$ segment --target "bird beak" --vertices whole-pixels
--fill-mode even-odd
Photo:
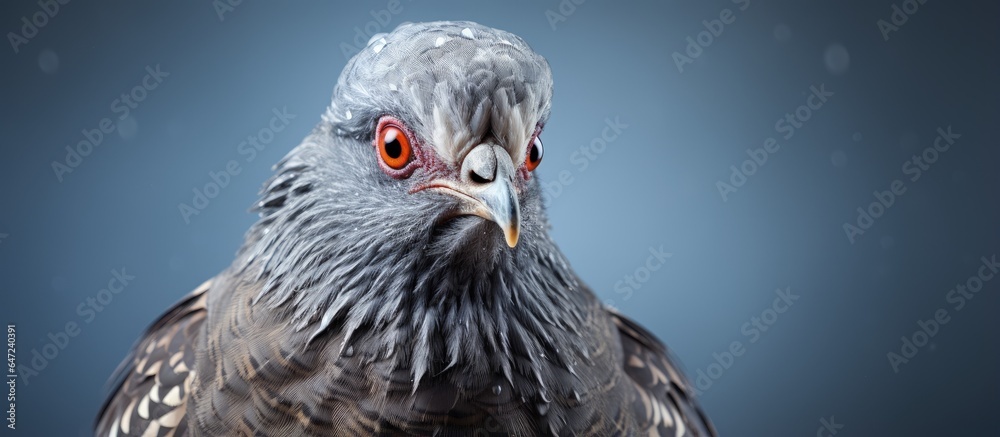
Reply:
[[[448,180],[435,180],[428,188],[455,196],[460,200],[459,215],[475,215],[494,222],[500,227],[504,234],[506,242],[510,248],[515,247],[519,239],[520,227],[520,218],[519,203],[514,183],[516,170],[507,151],[498,145],[490,144],[480,144],[472,149],[463,160],[459,182]]]

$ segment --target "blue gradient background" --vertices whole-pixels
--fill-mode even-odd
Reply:
[[[982,256],[1000,252],[997,209],[998,45],[996,3],[929,1],[885,42],[875,23],[891,15],[893,1],[753,1],[682,74],[670,58],[725,8],[738,8],[730,0],[634,3],[587,0],[553,30],[544,12],[558,9],[559,2],[438,2],[407,0],[389,22],[466,19],[518,33],[551,62],[556,84],[553,114],[545,132],[546,156],[539,175],[550,184],[565,170],[574,180],[548,202],[554,236],[579,273],[599,295],[652,330],[672,348],[693,378],[736,340],[747,349],[702,395],[702,403],[724,436],[815,435],[823,417],[845,425],[838,435],[995,435],[995,414],[1000,404],[999,281],[990,282],[959,312],[944,300],[948,290],[976,273]],[[0,322],[16,324],[21,365],[70,320],[82,330],[38,375],[18,387],[18,434],[35,436],[86,435],[105,395],[104,383],[143,328],[180,297],[227,266],[254,216],[247,212],[272,165],[303,138],[318,121],[345,61],[340,48],[388,2],[242,2],[221,21],[210,3],[74,2],[67,4],[18,52],[2,47],[3,153],[0,163],[0,288]],[[841,226],[901,174],[901,164],[933,143],[936,128],[950,126],[963,136],[930,168],[852,245]],[[50,167],[104,117],[113,117],[110,102],[142,81],[146,65],[158,65],[171,75],[135,109],[129,119],[60,183]],[[775,132],[775,121],[805,102],[809,87],[822,84],[835,94],[764,165],[724,202],[715,185]],[[948,308],[952,320],[896,374],[885,357],[939,308]],[[244,170],[187,225],[177,208],[234,158]],[[124,269],[136,279],[88,324],[77,313],[76,306],[105,286],[113,269]],[[274,107],[298,115],[251,163],[236,151],[238,143],[267,125]],[[740,328],[771,305],[776,287],[802,296],[753,344]],[[644,264],[650,247],[662,247],[673,256],[627,299],[614,285]],[[606,117],[617,117],[629,127],[582,171],[573,154],[599,136]],[[22,18],[40,10],[35,1],[4,2],[0,31],[19,32]]]

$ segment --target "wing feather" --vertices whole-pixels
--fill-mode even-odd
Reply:
[[[152,325],[135,345],[129,355],[116,370],[111,380],[114,389],[100,411],[95,429],[95,436],[123,436],[168,435],[179,437],[187,435],[186,418],[186,401],[194,375],[194,341],[200,334],[206,315],[206,296],[212,282],[208,280],[171,308]]]
[[[682,374],[665,345],[651,333],[633,321],[609,308],[610,314],[618,330],[623,348],[625,372],[640,393],[631,406],[634,413],[640,420],[644,417],[648,435],[686,437],[717,437],[716,431],[696,401],[690,382]]]

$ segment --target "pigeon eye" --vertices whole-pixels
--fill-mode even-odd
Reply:
[[[543,148],[542,143],[539,137],[535,136],[532,142],[525,161],[526,165],[528,171],[533,171],[540,163],[543,157]]]
[[[394,170],[401,170],[409,163],[412,153],[410,142],[403,130],[395,125],[387,124],[380,129],[378,135],[377,146],[380,157],[387,167]]]

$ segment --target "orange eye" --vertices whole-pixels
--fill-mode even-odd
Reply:
[[[528,171],[533,171],[540,163],[543,157],[543,147],[540,138],[536,136],[533,141],[527,155],[526,160],[526,166]]]
[[[388,167],[395,170],[399,170],[403,168],[409,163],[412,153],[410,142],[403,131],[398,127],[391,125],[387,125],[380,131],[377,144],[380,157]]]

